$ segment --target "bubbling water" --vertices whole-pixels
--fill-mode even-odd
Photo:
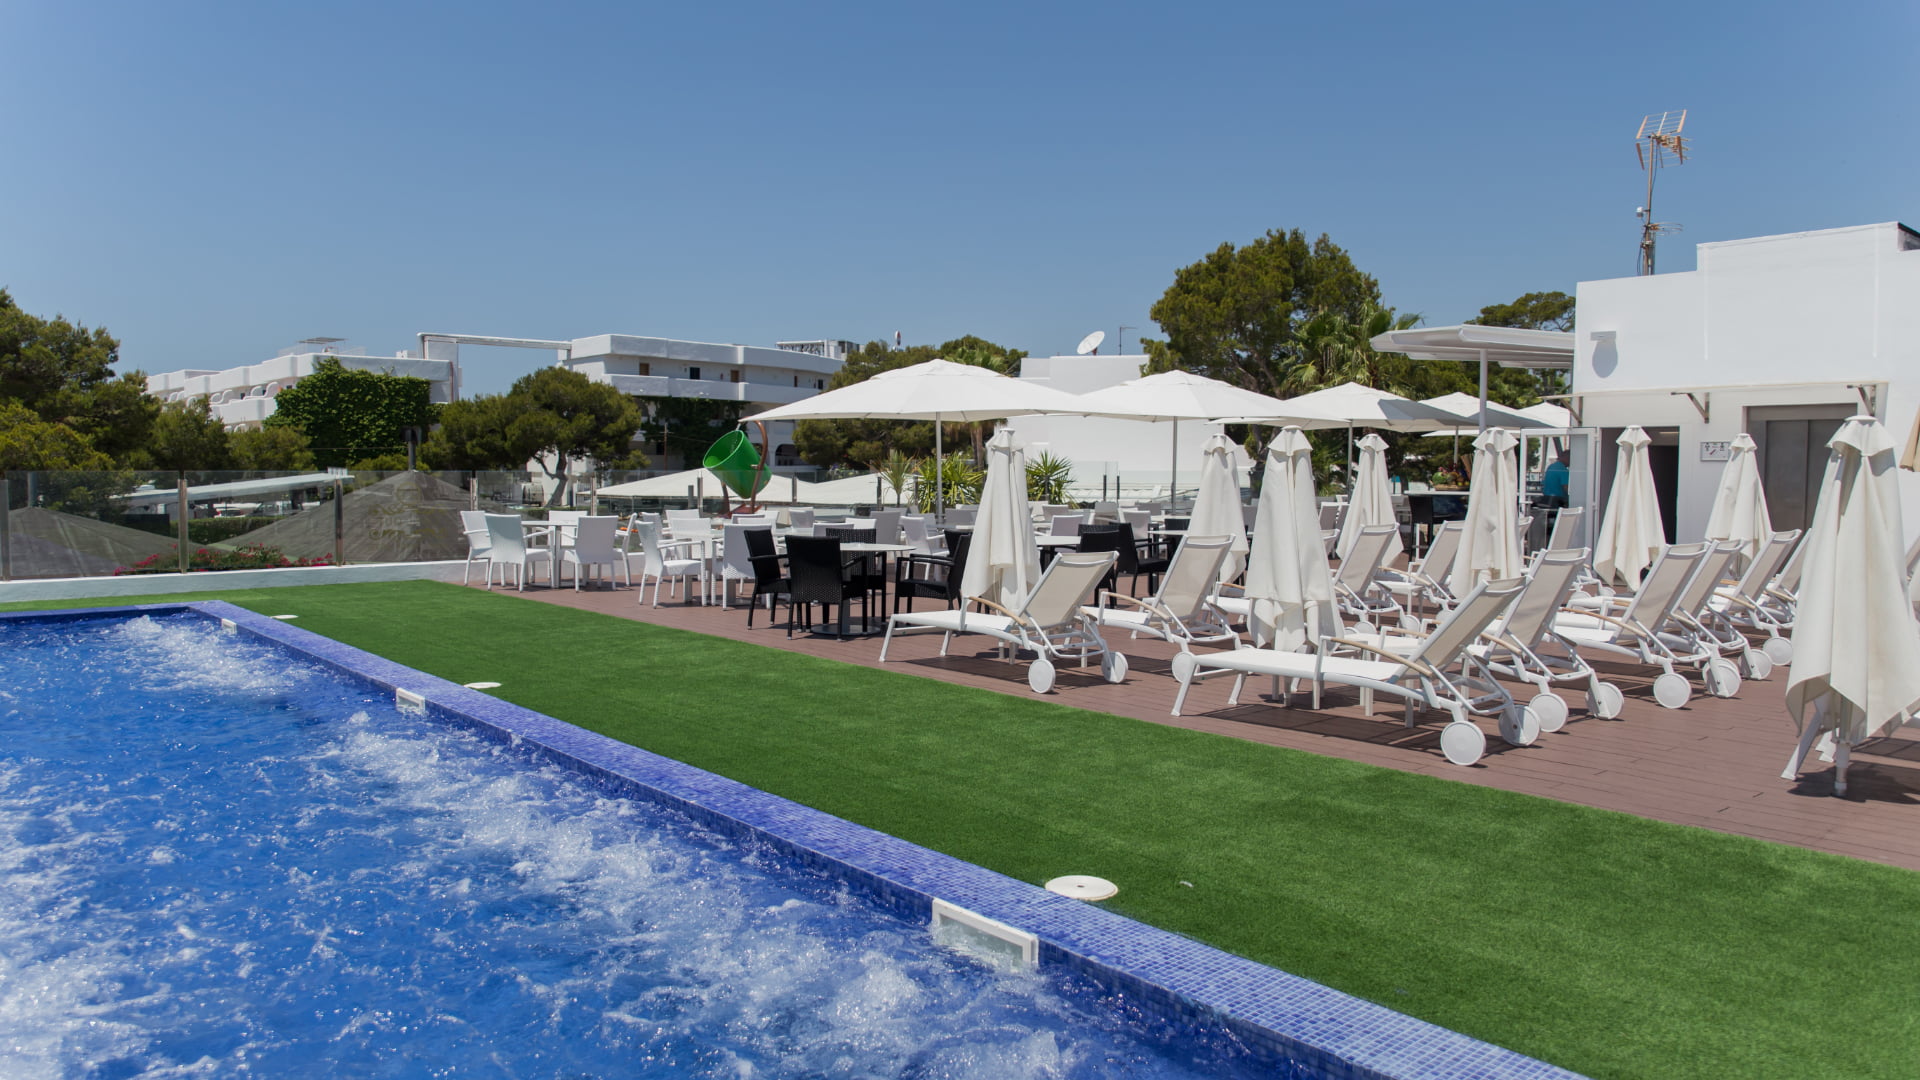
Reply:
[[[925,930],[890,917],[837,883],[654,806],[611,797],[519,751],[396,712],[374,692],[267,647],[211,632],[203,620],[173,617],[0,628],[12,664],[0,679],[0,1024],[0,1074],[10,1077],[267,1075],[1096,1077],[1217,1075],[1248,1064],[1225,1039],[1165,1045],[1140,1033],[1114,1005],[1066,976],[1004,973],[930,945]]]

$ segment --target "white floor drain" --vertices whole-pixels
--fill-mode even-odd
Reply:
[[[270,616],[272,619],[284,621],[297,619],[299,616],[291,614],[283,614]]]
[[[1072,898],[1091,901],[1104,900],[1117,894],[1118,887],[1109,880],[1087,875],[1069,875],[1052,879],[1046,882],[1044,887],[1051,892]]]
[[[462,684],[467,688],[479,690],[498,688],[502,683],[491,681],[481,681]]]

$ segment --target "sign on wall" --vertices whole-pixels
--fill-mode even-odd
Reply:
[[[1731,441],[1701,441],[1700,446],[1700,454],[1699,461],[1704,462],[1728,462],[1731,457]]]

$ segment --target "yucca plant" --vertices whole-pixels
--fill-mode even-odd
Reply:
[[[910,490],[917,482],[920,462],[916,459],[908,457],[894,449],[884,461],[873,463],[873,469],[896,494],[898,499],[904,503],[911,497]]]
[[[919,460],[916,464],[914,491],[916,505],[921,512],[930,512],[935,508],[936,492],[944,492],[944,501],[947,506],[977,502],[985,473],[963,455],[950,455],[938,463],[932,458]]]
[[[1050,451],[1043,451],[1026,463],[1027,496],[1030,501],[1059,504],[1067,503],[1067,491],[1071,483],[1073,465],[1070,460],[1053,455]]]

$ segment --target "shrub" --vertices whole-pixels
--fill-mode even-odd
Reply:
[[[189,572],[274,568],[329,566],[333,564],[331,555],[323,555],[316,558],[290,558],[274,547],[262,545],[249,545],[230,550],[201,547],[195,550],[189,557]],[[152,574],[177,572],[178,562],[177,552],[155,554],[130,566],[117,569],[116,575]]]

